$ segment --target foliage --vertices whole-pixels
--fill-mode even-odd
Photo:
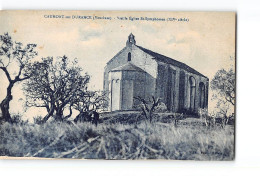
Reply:
[[[72,113],[72,107],[77,100],[78,94],[87,89],[87,84],[89,81],[89,76],[86,72],[85,75],[81,75],[82,70],[77,64],[77,60],[70,62],[66,56],[58,57],[56,63],[52,57],[42,58],[42,62],[36,62],[30,65],[30,70],[31,68],[33,74],[30,79],[27,80],[24,85],[24,91],[26,95],[26,105],[29,107],[45,107],[48,113],[43,119],[43,122],[46,122],[55,112],[54,119],[61,121],[66,119],[70,117]],[[66,108],[70,109],[70,114],[64,117],[63,113]]]
[[[225,100],[233,105],[235,105],[235,73],[232,68],[227,71],[223,69],[219,70],[215,75],[211,82],[211,89],[217,92],[217,94],[225,99]]]
[[[7,33],[3,34],[5,35],[0,35],[0,70],[3,71],[9,83],[7,89],[6,97],[3,99],[0,105],[2,113],[3,118],[5,121],[12,122],[12,120],[9,112],[10,102],[12,99],[12,89],[16,83],[23,81],[30,78],[31,74],[32,74],[30,69],[27,67],[29,66],[32,59],[38,54],[35,50],[35,49],[37,45],[35,44],[28,44],[24,46],[21,42],[16,42],[12,40],[11,36]],[[15,65],[16,70],[13,74],[9,68],[10,65]]]
[[[75,100],[73,106],[73,108],[80,112],[79,113],[75,119],[80,119],[85,118],[82,116],[89,116],[91,111],[101,111],[107,108],[108,106],[108,100],[106,92],[102,91],[89,91],[86,89],[84,90],[79,90],[79,93],[76,95]]]
[[[43,117],[41,116],[35,116],[37,117],[33,117],[33,120],[34,124],[41,124],[43,120]]]
[[[222,118],[222,121],[225,121],[234,115],[235,95],[235,74],[234,70],[231,68],[228,70],[222,69],[217,72],[211,82],[211,88],[213,91],[213,99],[217,100],[216,108],[217,110],[215,114],[217,118]]]

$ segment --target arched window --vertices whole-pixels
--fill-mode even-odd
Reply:
[[[203,82],[200,82],[199,87],[199,100],[200,108],[205,108],[205,86]]]
[[[128,61],[131,61],[131,53],[129,51],[128,56]]]
[[[190,110],[193,111],[195,110],[195,95],[196,85],[195,78],[191,76],[190,75],[189,81],[190,95]]]

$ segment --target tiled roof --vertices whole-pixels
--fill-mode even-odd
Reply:
[[[134,65],[129,62],[127,64],[120,66],[111,70],[112,72],[115,71],[132,71],[145,72],[145,71],[138,67]]]
[[[170,64],[174,66],[176,66],[183,69],[187,71],[204,77],[206,78],[208,78],[194,69],[183,63],[168,57],[152,51],[144,48],[140,46],[136,45],[139,48],[146,53],[154,57],[154,59],[155,59],[164,63]]]

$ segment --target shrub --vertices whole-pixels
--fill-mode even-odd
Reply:
[[[165,103],[161,102],[160,101],[157,107],[156,105],[154,112],[159,112],[160,113],[167,112],[167,105],[166,107]]]
[[[37,117],[33,117],[34,124],[41,124],[42,123],[43,117],[41,116],[35,116]]]
[[[12,123],[17,124],[27,124],[28,122],[28,120],[24,120],[22,119],[22,115],[18,113],[17,114],[13,114],[12,117]]]

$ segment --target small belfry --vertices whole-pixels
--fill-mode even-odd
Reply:
[[[130,35],[129,34],[128,39],[126,43],[126,46],[132,46],[133,44],[136,45],[135,37],[131,32]]]

